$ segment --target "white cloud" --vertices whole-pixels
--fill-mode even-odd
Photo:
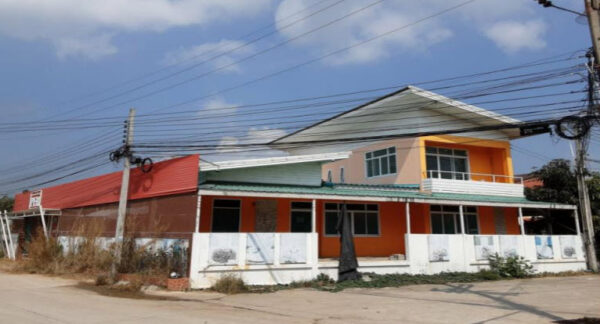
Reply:
[[[250,45],[244,45],[244,42],[232,40],[220,40],[222,41],[211,43],[207,43],[189,48],[182,48],[178,50],[167,53],[163,61],[166,64],[172,64],[202,62],[206,60],[210,60],[210,64],[216,69],[220,69],[220,72],[241,72],[241,68],[235,63],[242,56],[254,52],[254,47]]]
[[[245,148],[236,145],[251,144],[265,144],[270,142],[287,134],[286,130],[274,128],[264,127],[262,128],[250,128],[245,135],[240,138],[233,136],[226,136],[222,137],[218,145],[217,151],[220,153],[242,153],[237,157],[247,157],[255,155],[255,153],[249,152],[244,152]],[[274,154],[278,156],[282,152],[266,149],[266,150],[258,152],[260,156],[270,156]]]
[[[240,104],[229,102],[224,98],[219,96],[211,99],[203,103],[202,108],[198,113],[199,116],[204,116],[208,117],[213,116],[220,116],[224,118],[228,116],[234,116],[238,109],[239,105]],[[224,119],[220,120],[223,121]]]
[[[538,50],[543,48],[547,45],[543,38],[547,29],[547,25],[541,20],[532,20],[524,22],[512,21],[502,21],[494,24],[485,32],[486,36],[492,40],[500,49],[509,54],[513,54],[523,50]]]
[[[275,129],[267,127],[261,128],[251,128],[248,132],[246,142],[251,143],[266,143],[270,142],[287,134],[285,130],[279,129]]]
[[[48,0],[44,1],[34,0],[0,0],[0,34],[22,40],[33,41],[44,40],[56,46],[58,56],[64,57],[84,55],[94,59],[115,53],[117,50],[111,42],[112,35],[122,32],[132,32],[147,31],[160,32],[176,27],[183,27],[195,25],[205,25],[217,21],[221,22],[236,18],[252,16],[268,8],[272,0],[179,0],[175,1],[169,0]]]
[[[460,23],[477,32],[484,32],[493,23],[515,17],[520,19],[534,15],[533,4],[522,1],[506,1],[499,5],[495,0],[480,0],[442,16],[426,20],[418,24],[327,58],[324,62],[331,65],[368,63],[387,58],[394,53],[411,52],[417,53],[429,50],[432,46],[450,39],[456,34],[454,30]],[[347,18],[307,36],[295,40],[292,44],[299,47],[305,47],[315,55],[322,55],[367,40],[391,30],[414,22],[419,19],[459,4],[462,0],[422,0],[418,1],[386,1]],[[365,6],[370,2],[359,0],[348,0],[340,5],[313,16],[290,27],[286,27],[286,21],[277,24],[280,34],[289,39],[332,21]],[[315,2],[308,0],[283,0],[277,9],[274,19],[279,20],[303,9]]]

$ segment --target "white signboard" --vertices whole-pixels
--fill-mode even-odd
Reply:
[[[215,265],[228,265],[237,264],[238,257],[239,237],[239,233],[210,233],[209,254],[209,263]]]
[[[577,253],[575,236],[560,236],[560,238],[561,254],[563,259],[573,259],[577,258]]]
[[[32,191],[30,195],[29,202],[29,209],[37,208],[40,207],[41,203],[42,193],[41,189],[36,191]]]
[[[429,243],[429,261],[449,261],[450,257],[449,248],[449,239],[447,235],[429,235],[428,239]]]
[[[517,235],[502,235],[504,236],[500,236],[500,249],[501,253],[500,254],[504,257],[514,257],[519,256],[519,248],[518,239],[519,239]]]
[[[279,259],[281,264],[307,263],[307,255],[306,251],[307,241],[307,234],[303,233],[282,233],[280,237],[280,254]]]
[[[474,236],[474,243],[476,260],[486,260],[495,253],[494,243],[493,236]]]
[[[551,236],[535,236],[535,240],[537,259],[553,259],[553,249],[552,240]]]
[[[274,233],[247,233],[246,252],[246,262],[249,264],[273,264],[274,256]]]

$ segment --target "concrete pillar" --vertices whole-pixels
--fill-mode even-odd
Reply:
[[[405,204],[405,209],[406,227],[406,234],[411,234],[411,230],[410,215],[410,203],[407,201]]]
[[[520,206],[518,209],[519,224],[520,226],[521,235],[525,235],[525,231],[523,218],[522,209]]]
[[[460,224],[461,232],[464,236],[466,234],[465,231],[464,220],[463,205],[459,205],[459,210]]]
[[[316,227],[316,199],[314,199],[312,200],[311,219],[311,226],[312,230],[311,231],[312,233],[316,233],[317,232]]]
[[[580,228],[578,213],[577,209],[574,209],[573,211],[573,215],[575,222],[576,232],[577,236],[580,236],[581,233]]]
[[[197,199],[197,207],[196,212],[195,227],[194,232],[197,233],[199,233],[199,229],[201,217],[201,196],[202,195],[198,194]]]

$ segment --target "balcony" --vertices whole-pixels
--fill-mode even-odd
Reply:
[[[474,173],[430,170],[425,173],[426,177],[422,181],[421,190],[425,192],[438,193],[450,193],[471,194],[500,196],[519,197],[524,197],[524,189],[522,177],[515,177],[503,175]]]

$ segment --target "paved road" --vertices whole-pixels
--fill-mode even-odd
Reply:
[[[167,293],[171,296],[184,297],[186,301],[170,301],[129,299],[101,296],[93,292],[75,287],[76,281],[32,275],[20,275],[0,273],[0,323],[219,323],[436,323],[498,323],[502,322],[543,323],[583,317],[600,317],[600,276],[586,276],[491,282],[470,284],[426,285],[380,289],[353,289],[338,293],[321,292],[308,289],[289,290],[266,294],[247,294],[228,296],[203,292],[181,293]]]

